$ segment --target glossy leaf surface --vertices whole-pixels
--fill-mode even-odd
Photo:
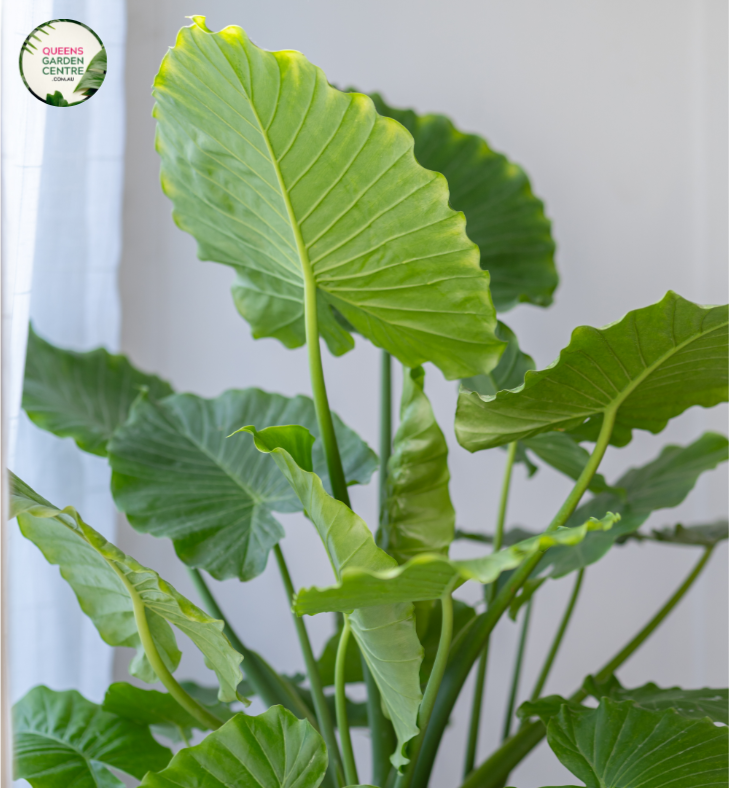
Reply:
[[[630,702],[617,703],[604,698],[597,709],[563,705],[558,715],[549,719],[547,726],[547,740],[560,761],[590,788],[651,788],[726,787],[729,783],[727,775],[729,749],[728,728],[714,725],[709,719],[688,719],[671,709],[663,711],[649,711]]]
[[[146,389],[151,399],[160,399],[173,393],[170,385],[156,376],[143,373],[133,367],[125,356],[113,355],[102,349],[81,353],[56,347],[38,336],[31,326],[29,330],[23,393],[23,407],[32,421],[41,428],[61,437],[72,437],[82,450],[101,456],[106,456],[108,442],[116,428],[124,423],[134,400],[138,397],[142,389]]]
[[[252,440],[246,436],[227,437],[246,423],[296,423],[308,427],[316,436],[319,432],[313,402],[307,397],[289,398],[257,389],[230,390],[211,400],[188,394],[174,395],[159,402],[141,398],[133,408],[128,422],[116,433],[110,447],[112,490],[117,506],[126,513],[132,526],[139,531],[172,539],[178,556],[188,565],[202,568],[218,579],[237,577],[245,581],[259,575],[265,568],[269,551],[285,534],[271,511],[287,513],[301,510],[300,502],[272,460],[257,454]],[[334,414],[334,425],[348,482],[367,482],[378,464],[376,454]],[[328,473],[320,440],[316,441],[312,452],[315,468],[328,488]]]
[[[311,445],[314,438],[304,427],[273,427],[258,431],[251,427],[241,429],[253,435],[257,449],[271,456],[289,481],[320,536],[337,576],[341,576],[345,566],[356,565],[376,572],[397,569],[397,562],[376,545],[372,534],[364,521],[349,508],[326,493],[318,476],[311,472]],[[416,721],[420,701],[419,670],[423,654],[416,631],[412,604],[403,602],[356,610],[349,616],[350,626],[362,654],[376,682],[398,738],[398,748],[391,758],[394,766],[399,767],[406,762],[402,752],[403,745],[418,732]]]
[[[186,633],[205,656],[206,663],[216,673],[220,686],[220,700],[231,701],[237,699],[236,688],[242,677],[239,666],[242,658],[232,647],[223,633],[224,622],[211,618],[180,594],[156,573],[122,552],[85,523],[71,506],[61,511],[36,494],[27,485],[11,474],[11,517],[17,517],[21,533],[38,547],[50,563],[59,565],[62,575],[74,590],[82,609],[92,620],[103,640],[112,646],[136,648],[137,654],[130,667],[132,674],[148,682],[155,681],[156,677],[143,651],[133,612],[133,599],[140,599],[144,605],[151,634],[164,663],[170,671],[175,671],[181,657],[170,623]]]
[[[695,404],[708,407],[727,400],[727,307],[707,307],[696,305],[669,291],[659,303],[630,312],[618,322],[602,328],[580,327],[574,331],[569,345],[548,369],[526,373],[524,387],[483,398],[473,393],[460,393],[456,418],[456,434],[460,444],[470,451],[491,448],[552,430],[579,429],[579,437],[596,440],[605,411],[616,411],[616,421],[610,442],[620,446],[631,440],[633,428],[658,433],[670,420]]]
[[[73,690],[58,692],[38,685],[13,706],[12,716],[14,739],[14,779],[26,779],[35,788],[118,788],[124,785],[108,768],[117,768],[141,780],[147,772],[162,769],[172,758],[171,752],[156,742],[147,727],[106,712]]]
[[[141,786],[151,788],[250,788],[317,788],[323,778],[327,767],[327,753],[323,739],[307,720],[298,720],[282,706],[274,706],[261,715],[253,717],[237,713],[230,721],[207,737],[197,746],[179,751],[167,767],[159,772],[146,775]]]
[[[360,333],[411,367],[431,360],[451,379],[491,370],[504,347],[494,335],[496,320],[489,289],[489,276],[480,269],[478,247],[466,237],[464,216],[450,209],[446,178],[421,167],[414,158],[412,136],[396,122],[378,115],[369,96],[339,92],[300,52],[268,52],[253,45],[240,27],[230,26],[215,34],[207,29],[203,17],[194,17],[192,26],[183,28],[163,61],[154,83],[157,148],[162,160],[162,188],[173,202],[175,223],[197,239],[199,258],[233,266],[238,274],[233,291],[237,309],[249,321],[255,337],[276,337],[290,348],[304,345],[304,283],[315,289],[320,333],[333,353],[340,355],[353,347],[353,337],[335,317],[334,309]]]
[[[386,498],[381,523],[383,538],[382,546],[399,564],[419,554],[432,552],[446,555],[454,536],[455,512],[449,494],[450,475],[447,462],[448,450],[445,438],[436,421],[430,402],[424,392],[425,371],[420,367],[412,370],[405,369],[400,414],[400,422],[394,437],[392,455],[389,459],[386,484]]]
[[[469,238],[479,245],[481,267],[490,272],[492,294],[497,310],[505,311],[519,302],[527,302],[542,306],[549,306],[558,281],[554,260],[555,245],[550,232],[551,225],[544,213],[543,203],[533,195],[528,178],[522,169],[502,155],[493,151],[481,136],[460,132],[446,116],[434,114],[418,115],[411,110],[393,108],[378,94],[372,94],[378,113],[398,120],[413,136],[415,141],[415,157],[424,167],[444,174],[448,181],[451,207],[465,213]]]
[[[502,572],[515,569],[527,557],[538,551],[561,545],[572,545],[580,543],[590,531],[609,531],[619,520],[619,516],[609,513],[602,520],[590,519],[577,528],[561,527],[552,532],[546,532],[502,549],[485,557],[468,560],[452,560],[440,555],[429,554],[416,556],[398,568],[377,571],[354,564],[342,570],[340,584],[327,588],[303,588],[294,598],[294,608],[298,615],[315,614],[326,611],[347,611],[352,609],[402,601],[427,601],[440,598],[455,589],[466,580],[471,579],[487,584],[496,580]]]

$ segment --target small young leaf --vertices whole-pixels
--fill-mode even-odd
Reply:
[[[728,728],[714,725],[710,719],[689,719],[672,710],[650,711],[631,702],[616,703],[603,697],[598,708],[592,710],[563,703],[558,714],[549,719],[547,725],[547,740],[560,761],[590,788],[654,788],[725,787],[729,786],[727,758],[729,754]]]
[[[521,351],[517,338],[513,331],[500,320],[497,325],[496,336],[507,343],[506,348],[500,359],[498,364],[490,373],[477,375],[460,380],[462,387],[468,391],[474,391],[481,395],[494,395],[499,391],[506,389],[514,389],[522,385],[527,371],[536,369],[535,363],[532,357]]]
[[[327,752],[323,739],[307,720],[298,720],[282,706],[274,706],[261,715],[253,717],[237,713],[230,721],[207,737],[197,746],[179,751],[166,768],[146,775],[140,787],[156,788],[247,788],[251,787],[268,788],[317,788],[323,779],[327,766]]]
[[[269,428],[258,431],[252,426],[240,429],[251,434],[259,451],[271,455],[299,498],[304,509],[318,532],[337,575],[341,576],[343,566],[353,564],[375,571],[385,571],[397,568],[397,562],[376,545],[372,534],[364,521],[348,507],[327,494],[316,474],[306,470],[307,461],[306,448],[311,448],[314,438],[304,427],[289,426]],[[405,743],[417,733],[417,714],[422,697],[419,684],[419,670],[423,653],[416,632],[412,603],[393,603],[368,609],[355,610],[349,617],[352,632],[377,685],[398,738],[398,746],[391,760],[396,769],[408,762],[401,751]]]
[[[415,158],[426,168],[442,173],[448,180],[451,207],[465,213],[469,238],[479,245],[481,267],[490,273],[493,299],[498,311],[505,311],[521,301],[543,306],[549,306],[558,281],[554,260],[555,245],[550,232],[551,222],[545,217],[543,204],[533,193],[527,176],[521,168],[490,148],[486,141],[478,135],[461,133],[444,115],[431,114],[419,116],[411,110],[391,108],[379,94],[371,94],[377,111],[400,122],[415,138]]]
[[[560,545],[572,545],[580,543],[590,531],[609,531],[621,517],[609,512],[602,520],[590,519],[579,527],[574,528],[560,527],[552,532],[546,532],[502,549],[485,557],[468,560],[451,560],[441,555],[428,554],[416,556],[400,567],[378,571],[354,564],[341,570],[341,582],[331,587],[302,589],[295,597],[293,606],[298,615],[315,614],[326,611],[342,611],[408,601],[428,601],[440,598],[454,590],[469,578],[485,584],[495,581],[503,571],[516,569],[524,559],[537,551]]]
[[[143,396],[136,402],[125,425],[116,432],[109,446],[113,493],[117,506],[126,513],[131,524],[138,531],[172,539],[178,556],[188,565],[204,569],[218,579],[237,577],[246,582],[264,571],[269,551],[285,534],[271,511],[286,513],[302,510],[299,501],[272,460],[260,457],[249,437],[226,438],[244,423],[277,421],[283,424],[301,424],[319,434],[313,401],[305,396],[290,398],[254,389],[230,390],[215,399],[205,399],[190,394],[174,395],[158,402]],[[347,481],[367,482],[378,464],[376,453],[334,414],[334,425]],[[328,488],[328,473],[321,443],[318,438],[311,452],[314,466]]]
[[[487,274],[480,269],[478,247],[465,236],[465,217],[449,208],[446,178],[420,166],[413,155],[413,138],[400,124],[378,115],[369,96],[339,92],[301,53],[290,51],[269,52],[256,47],[240,27],[230,26],[215,34],[207,29],[201,16],[181,30],[154,81],[157,150],[162,158],[162,189],[173,202],[175,223],[196,237],[199,258],[233,266],[238,274],[233,291],[237,309],[250,322],[254,337],[278,337],[288,348],[304,345],[304,283],[315,287],[319,330],[333,354],[340,355],[353,347],[353,338],[337,320],[333,309],[364,336],[412,368],[430,360],[452,379],[492,370],[505,346],[494,335],[496,321]]]
[[[132,674],[147,682],[155,681],[156,677],[143,651],[133,612],[132,591],[145,605],[150,630],[157,648],[168,670],[174,671],[179,663],[180,655],[170,623],[186,633],[202,652],[209,667],[214,670],[220,684],[220,700],[228,701],[237,700],[236,687],[241,679],[240,664],[242,656],[233,649],[223,632],[224,622],[211,618],[180,594],[157,574],[126,555],[86,524],[72,507],[58,510],[10,472],[11,517],[17,517],[22,534],[37,546],[51,564],[59,564],[63,576],[75,592],[82,610],[91,618],[104,641],[113,646],[137,648],[137,655],[130,667]]]
[[[586,326],[575,329],[569,345],[546,370],[527,373],[522,387],[485,397],[461,391],[456,416],[456,434],[460,444],[470,451],[495,447],[552,430],[580,429],[580,437],[596,440],[605,411],[616,411],[616,420],[610,443],[622,446],[630,441],[633,428],[658,433],[670,420],[695,404],[708,407],[727,400],[728,367],[727,362],[727,306],[703,307],[685,300],[670,291],[659,303],[629,313],[620,321],[599,329]]]
[[[400,423],[394,438],[392,455],[388,462],[385,503],[381,524],[382,540],[380,545],[401,564],[416,555],[429,552],[447,554],[454,535],[455,513],[449,494],[450,475],[447,463],[448,450],[445,438],[437,423],[430,403],[424,391],[425,370],[420,367],[412,370],[405,369],[400,414]]]
[[[172,758],[171,752],[153,739],[148,727],[106,712],[98,705],[90,702],[74,690],[59,692],[38,685],[13,706],[12,715],[14,739],[14,779],[24,778],[35,788],[115,788],[124,786],[108,767],[113,767],[140,779],[148,772],[161,770]]]
[[[729,522],[726,518],[709,524],[696,525],[687,527],[680,523],[672,527],[659,530],[652,530],[650,536],[645,537],[661,542],[688,545],[713,546],[729,537]],[[640,537],[641,540],[646,538]]]
[[[23,408],[36,425],[60,437],[71,437],[82,450],[101,456],[107,455],[107,444],[113,433],[126,419],[131,405],[143,388],[155,401],[173,393],[170,385],[157,377],[136,370],[125,356],[111,354],[101,348],[85,353],[80,353],[55,347],[37,335],[31,325],[29,331],[23,391]]]

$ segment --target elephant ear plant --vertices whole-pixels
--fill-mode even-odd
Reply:
[[[255,388],[228,391],[213,400],[174,392],[169,384],[104,351],[62,351],[30,330],[23,408],[37,425],[110,462],[113,499],[137,531],[169,539],[196,586],[202,609],[90,527],[72,506],[61,510],[11,474],[11,511],[21,531],[61,572],[106,643],[136,650],[129,672],[153,688],[114,682],[99,705],[76,692],[35,687],[14,706],[15,775],[39,787],[119,787],[118,770],[150,787],[425,787],[454,706],[474,666],[475,690],[460,782],[463,786],[504,787],[513,768],[545,737],[556,757],[587,786],[727,786],[727,690],[623,686],[614,674],[673,610],[727,534],[727,521],[645,531],[652,512],[680,504],[702,474],[727,460],[727,438],[708,432],[686,447],[670,446],[610,484],[597,470],[609,447],[629,444],[635,429],[657,433],[685,409],[727,401],[727,308],[696,305],[672,293],[604,328],[579,327],[551,366],[539,372],[498,316],[521,301],[548,307],[557,281],[550,224],[522,169],[440,116],[390,108],[380,96],[338,91],[300,52],[260,50],[238,26],[213,33],[195,16],[163,60],[153,87],[162,188],[172,202],[175,222],[197,240],[199,257],[234,268],[233,300],[256,338],[273,336],[289,348],[307,345],[311,396],[285,397]],[[682,544],[701,553],[687,577],[639,633],[567,695],[542,696],[589,566],[625,542]],[[306,668],[299,676],[282,675],[237,635],[210,592],[207,577],[253,581],[274,553]],[[504,482],[484,486],[487,532],[457,531],[450,493],[446,442],[427,397],[425,362],[461,383],[454,423],[459,443],[471,451],[507,448]],[[380,458],[329,408],[319,337],[336,357],[349,352],[358,336],[382,349]],[[487,758],[477,757],[480,723],[503,715],[481,714],[490,635],[500,620],[521,613],[523,626],[501,745]],[[512,469],[522,463],[534,474],[539,460],[574,481],[556,515],[545,515],[537,533],[508,529],[505,521]],[[519,676],[532,602],[551,579],[574,574],[574,588],[529,700],[518,703]],[[281,548],[285,533],[275,514],[303,511],[323,544],[337,579],[333,586],[294,588]],[[175,629],[188,635],[218,679],[214,689],[174,677],[180,658]],[[367,482],[380,467],[380,520],[371,528],[351,508],[348,487]],[[333,635],[318,658],[311,647],[304,615],[334,612]],[[350,736],[365,727],[371,740],[372,778],[360,781]],[[399,425],[392,433],[391,356],[402,362],[404,383]],[[468,579],[483,585],[484,600],[474,607],[453,597]],[[485,543],[484,556],[466,560],[453,549],[461,537]],[[350,684],[364,682],[366,701],[353,701]],[[252,696],[267,709],[256,717],[246,713]]]

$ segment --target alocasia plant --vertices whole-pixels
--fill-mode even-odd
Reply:
[[[685,447],[670,446],[611,483],[598,470],[609,445],[628,445],[635,429],[657,433],[685,409],[727,401],[727,307],[696,305],[672,293],[604,328],[579,327],[552,366],[540,372],[498,315],[521,301],[548,307],[558,280],[549,221],[523,170],[441,116],[391,108],[380,95],[337,90],[300,52],[260,50],[238,26],[213,33],[195,16],[163,60],[154,85],[161,180],[178,225],[197,239],[199,257],[235,268],[233,300],[255,335],[308,348],[311,396],[285,397],[258,389],[230,390],[213,400],[176,392],[163,380],[135,369],[123,355],[62,350],[30,331],[23,407],[38,426],[110,461],[113,498],[137,531],[169,539],[200,593],[201,610],[151,570],[105,540],[71,506],[60,510],[11,474],[11,517],[67,581],[105,642],[138,650],[129,673],[166,691],[113,682],[101,704],[38,686],[15,706],[16,775],[39,787],[119,786],[114,769],[141,780],[141,787],[425,787],[449,718],[468,675],[477,667],[462,786],[504,787],[513,768],[545,737],[559,760],[588,786],[727,786],[727,689],[624,688],[614,675],[680,602],[727,533],[727,521],[644,531],[652,512],[681,503],[702,473],[727,460],[728,439],[710,432]],[[704,548],[699,561],[643,629],[571,694],[542,696],[589,567],[624,542],[671,543]],[[575,573],[573,592],[528,702],[516,702],[522,652],[517,657],[502,745],[486,759],[475,752],[482,718],[489,639],[499,620],[530,606],[551,579]],[[296,676],[283,676],[239,637],[216,603],[204,576],[249,581],[260,575],[274,554],[307,670]],[[504,481],[491,489],[499,507],[491,533],[457,531],[445,440],[426,395],[425,361],[461,384],[454,424],[459,442],[470,451],[507,447]],[[380,458],[329,408],[319,337],[337,357],[352,349],[356,334],[382,348]],[[505,525],[511,473],[518,463],[551,466],[574,481],[561,506],[535,533]],[[282,552],[284,529],[273,514],[304,511],[332,563],[336,585],[295,590]],[[218,690],[174,678],[180,657],[173,627],[188,635],[218,678]],[[368,480],[380,468],[380,518],[371,528],[351,509],[348,487]],[[305,615],[334,612],[334,633],[318,659],[309,640]],[[368,726],[372,750],[372,778],[360,782],[349,729]],[[392,433],[391,357],[405,367],[399,425]],[[452,596],[467,579],[482,583],[485,606],[465,604]],[[464,559],[453,548],[462,537],[489,545],[481,557]],[[367,701],[354,702],[347,686],[364,681]],[[244,713],[253,695],[268,709],[257,717]]]

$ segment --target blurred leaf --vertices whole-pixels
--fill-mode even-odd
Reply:
[[[333,308],[361,334],[412,368],[430,360],[451,380],[493,369],[504,347],[494,334],[496,319],[489,289],[489,276],[480,269],[478,247],[466,237],[464,216],[451,210],[446,179],[419,166],[413,155],[413,138],[401,125],[378,115],[371,100],[362,94],[345,94],[330,86],[323,72],[294,50],[271,52],[255,47],[241,28],[232,25],[217,33],[208,30],[203,17],[195,17],[192,26],[182,29],[162,63],[154,84],[157,150],[162,160],[162,189],[173,202],[175,223],[197,239],[199,258],[233,266],[237,275],[233,291],[237,309],[250,323],[254,337],[275,337],[291,348],[305,343],[304,308],[305,281],[315,290],[319,332],[335,356],[353,348],[353,337],[336,319]]]
[[[124,788],[123,784],[108,768],[118,769],[140,779],[148,772],[162,769],[172,758],[171,752],[157,743],[147,727],[106,712],[98,705],[90,702],[73,690],[58,692],[38,685],[13,706],[12,717],[14,740],[14,779],[24,778],[35,788]]]
[[[535,454],[543,461],[555,469],[576,481],[580,476],[588,462],[590,456],[587,450],[582,447],[568,434],[554,431],[545,433],[523,440],[518,443]],[[610,489],[602,475],[597,473],[593,477],[587,489],[594,493],[599,493]]]
[[[569,345],[547,369],[526,374],[524,387],[484,397],[472,393],[460,392],[456,417],[456,434],[460,444],[470,451],[491,448],[553,430],[580,430],[575,435],[588,440],[596,440],[605,411],[615,411],[617,416],[610,443],[620,446],[630,442],[633,428],[659,433],[669,420],[695,405],[710,407],[727,399],[727,307],[703,307],[685,300],[670,291],[659,303],[630,312],[620,321],[599,329],[585,326],[574,329]]]
[[[179,751],[165,769],[145,776],[140,787],[155,788],[247,788],[251,787],[270,788],[286,787],[297,788],[318,787],[324,776],[327,766],[327,752],[323,739],[307,720],[298,720],[282,706],[273,706],[261,715],[253,717],[240,713],[235,715],[223,726],[209,735],[197,746]]]
[[[410,370],[405,369],[400,414],[400,422],[393,441],[392,455],[388,462],[386,485],[386,498],[381,522],[382,540],[380,544],[399,564],[418,554],[431,552],[447,554],[454,535],[455,513],[449,494],[450,475],[447,462],[448,450],[445,438],[437,423],[430,403],[424,391],[424,369],[420,367]]]
[[[421,641],[424,651],[424,656],[420,671],[421,686],[425,688],[434,664],[440,639],[442,620],[442,609],[440,601],[437,601],[429,612],[427,625],[424,632],[420,634]],[[452,640],[454,645],[462,630],[471,622],[476,615],[476,610],[471,606],[457,599],[453,599],[453,617]]]
[[[226,438],[244,423],[277,421],[283,424],[302,424],[318,437],[319,430],[312,399],[304,396],[290,398],[254,389],[230,390],[211,400],[188,394],[174,395],[158,402],[143,396],[136,402],[125,425],[118,430],[109,445],[113,493],[117,506],[126,513],[134,529],[160,537],[169,537],[174,543],[176,553],[186,564],[206,570],[217,579],[237,577],[246,582],[264,571],[269,551],[285,534],[272,512],[290,513],[301,510],[301,504],[272,460],[260,457],[249,437]],[[367,482],[378,465],[376,453],[335,415],[333,419],[347,481]],[[321,443],[317,438],[312,452],[315,469],[329,488],[328,472]]]
[[[111,354],[101,348],[85,353],[80,353],[56,347],[38,336],[31,325],[29,331],[24,380],[23,407],[32,421],[41,428],[61,437],[72,437],[82,450],[101,456],[107,455],[107,443],[113,433],[127,418],[131,405],[144,388],[155,401],[173,393],[170,385],[156,376],[143,373],[135,369],[125,356]]]
[[[544,213],[543,203],[533,195],[528,178],[522,169],[491,149],[484,139],[478,135],[461,133],[446,116],[431,114],[419,116],[411,110],[393,108],[387,105],[381,96],[375,93],[371,95],[378,112],[399,121],[415,138],[415,157],[424,167],[444,174],[448,181],[451,207],[466,213],[468,237],[479,245],[481,267],[490,272],[493,299],[498,311],[505,311],[519,302],[526,302],[542,306],[549,306],[558,281],[554,260],[555,245],[550,232],[551,225]]]
[[[672,527],[660,530],[652,530],[649,539],[662,542],[689,545],[713,546],[729,537],[729,521],[723,519],[712,523],[692,526],[687,527],[680,523]]]
[[[104,80],[107,69],[107,56],[105,48],[103,48],[92,58],[83,75],[78,86],[74,89],[74,93],[79,93],[88,98],[97,92]]]
[[[204,655],[206,663],[216,673],[220,686],[220,699],[230,701],[237,698],[236,687],[241,678],[240,665],[242,658],[231,646],[223,632],[223,621],[211,618],[180,594],[154,571],[143,566],[110,543],[84,522],[74,508],[68,507],[62,511],[50,504],[10,472],[10,517],[17,517],[22,534],[35,544],[50,563],[59,565],[63,577],[72,587],[82,609],[92,620],[103,640],[112,646],[136,648],[137,654],[130,667],[132,674],[150,683],[157,679],[144,653],[134,617],[132,593],[144,603],[150,632],[161,657],[170,672],[177,668],[181,656],[170,623],[188,635]]]
[[[504,389],[513,389],[522,385],[527,371],[536,369],[534,361],[531,357],[520,350],[517,338],[513,331],[500,320],[497,325],[496,336],[507,343],[506,349],[502,355],[497,366],[488,374],[480,374],[460,380],[462,387],[468,391],[474,391],[482,395],[493,395]]]
[[[341,636],[342,629],[340,627],[327,642],[318,661],[321,679],[323,687],[334,686],[335,680],[335,670],[336,656]],[[361,663],[361,657],[357,644],[349,642],[347,646],[345,660],[345,667],[344,678],[346,683],[357,683],[365,681]]]

